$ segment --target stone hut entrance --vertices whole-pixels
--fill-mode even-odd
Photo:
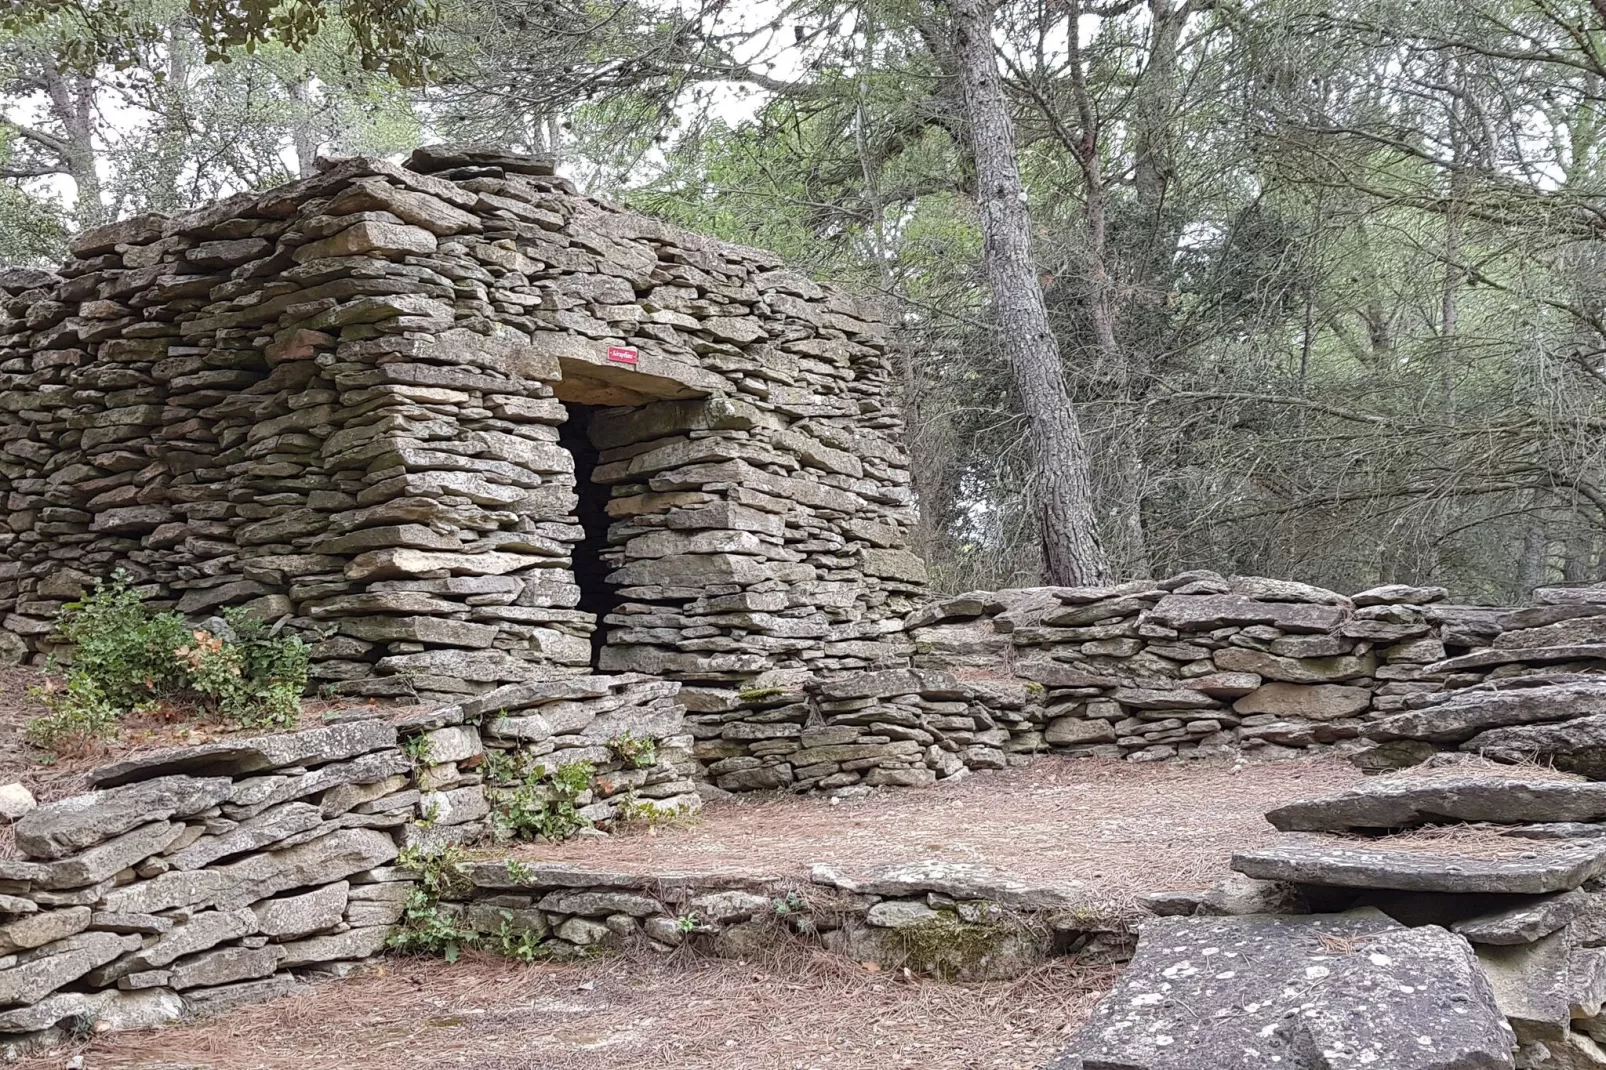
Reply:
[[[607,618],[618,606],[617,587],[607,579],[613,568],[602,559],[608,544],[610,518],[606,510],[611,491],[592,479],[601,453],[591,440],[589,431],[599,407],[569,401],[565,406],[569,418],[559,428],[558,444],[573,457],[576,498],[574,516],[583,531],[582,540],[571,547],[572,569],[579,596],[576,608],[595,616],[596,628],[591,637],[591,667],[596,669],[606,640]]]
[[[571,547],[571,569],[580,594],[576,608],[595,617],[595,629],[591,636],[591,668],[599,668],[610,628],[607,618],[620,608],[619,586],[608,579],[619,565],[607,557],[614,518],[607,512],[613,489],[595,478],[606,442],[637,422],[652,423],[649,406],[663,401],[694,400],[706,395],[681,380],[696,376],[699,370],[659,367],[667,362],[646,358],[636,349],[614,353],[621,359],[609,360],[610,349],[576,345],[571,355],[558,358],[562,378],[552,384],[555,396],[561,401],[569,417],[558,429],[558,444],[573,457],[576,502],[572,517],[582,527],[582,539]],[[599,424],[606,428],[601,446],[593,431]]]

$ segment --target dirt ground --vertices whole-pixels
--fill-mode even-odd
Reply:
[[[396,959],[351,978],[319,984],[312,993],[240,1009],[210,1021],[138,1033],[112,1034],[86,1044],[56,1049],[14,1064],[23,1070],[62,1070],[77,1056],[84,1070],[339,1070],[359,1067],[410,1070],[463,1066],[492,1070],[1022,1070],[1044,1066],[1114,983],[1115,968],[1052,963],[1017,981],[972,985],[943,984],[865,970],[821,953],[799,951],[782,961],[759,964],[676,955],[611,958],[571,965],[520,965],[476,956],[448,966],[438,960]]]
[[[1206,888],[1225,875],[1231,851],[1270,842],[1277,835],[1262,815],[1279,804],[1336,791],[1360,778],[1357,769],[1337,757],[1270,763],[1237,764],[1227,761],[1147,764],[1050,756],[1009,771],[977,774],[929,789],[881,791],[866,799],[837,801],[819,797],[739,797],[712,804],[686,826],[518,848],[518,857],[652,871],[738,868],[781,876],[806,875],[811,863],[823,862],[850,872],[891,862],[926,859],[982,863],[1026,879],[1064,885],[1083,883],[1090,895],[1123,913],[1132,911],[1131,899],[1144,892]]]

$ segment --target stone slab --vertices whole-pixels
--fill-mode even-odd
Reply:
[[[936,893],[960,900],[981,900],[1024,909],[1053,910],[1073,909],[1086,904],[1088,897],[1085,886],[1080,882],[1053,884],[1030,883],[984,865],[933,860],[893,864],[858,875],[845,874],[826,864],[816,864],[811,869],[811,882],[853,893],[897,897],[909,897],[926,893]]]
[[[1345,915],[1154,919],[1143,926],[1136,954],[1117,985],[1054,1068],[1096,1070],[1330,1070],[1370,1067],[1379,1070],[1511,1070],[1514,1039],[1466,940],[1433,926],[1409,930],[1372,911]]]
[[[1280,831],[1342,831],[1355,828],[1404,828],[1433,823],[1480,822],[1514,823],[1541,822],[1592,822],[1606,819],[1606,784],[1551,778],[1524,779],[1498,776],[1401,776],[1366,779],[1335,794],[1287,804],[1267,812],[1267,820]]]
[[[352,758],[377,750],[396,746],[396,731],[393,725],[378,719],[365,719],[300,731],[153,751],[100,767],[89,774],[90,783],[100,787],[112,787],[133,781],[174,774],[234,776],[292,766],[321,764]]]
[[[1510,726],[1562,721],[1606,713],[1606,681],[1495,689],[1479,687],[1458,691],[1441,704],[1380,719],[1366,728],[1365,736],[1376,741],[1421,740],[1447,744],[1465,742],[1483,731]]]
[[[1307,838],[1233,854],[1232,869],[1258,879],[1340,887],[1452,893],[1539,894],[1571,890],[1606,871],[1606,843],[1580,844],[1569,842],[1496,860],[1459,856],[1361,848]]]

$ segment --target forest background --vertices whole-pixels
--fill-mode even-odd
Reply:
[[[1062,371],[1086,477],[1085,522],[1112,577],[1159,576],[1192,567],[1293,578],[1351,591],[1382,582],[1442,582],[1462,600],[1515,601],[1538,583],[1606,578],[1606,0],[1003,0],[861,0],[0,0],[0,263],[52,265],[75,230],[145,211],[171,212],[315,172],[319,156],[403,153],[425,141],[478,140],[553,155],[582,189],[722,238],[774,250],[808,272],[896,302],[907,332],[900,370],[923,518],[918,545],[943,590],[1029,585],[1057,575],[1040,468],[1059,451],[1019,384],[1021,361],[1043,356]],[[1006,317],[982,218],[1001,190],[974,121],[981,84],[966,65],[964,19],[975,16],[992,48],[1022,188],[1016,196],[1050,336],[1026,336]]]

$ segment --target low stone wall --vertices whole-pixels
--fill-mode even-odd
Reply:
[[[425,818],[437,807],[428,827],[408,834],[418,843],[432,847],[475,839],[490,809],[481,784],[546,777],[572,763],[586,763],[592,771],[591,786],[574,800],[577,819],[603,828],[622,816],[662,817],[693,812],[703,804],[692,776],[697,772],[676,684],[631,673],[506,686],[465,701],[401,717],[403,730],[426,730],[419,748],[420,780],[436,789],[437,796],[423,800]],[[499,776],[487,761],[503,760],[507,772]]]
[[[964,744],[951,750],[969,767],[994,767],[1016,754],[1046,751],[1137,760],[1244,753],[1276,757],[1327,744],[1362,746],[1374,727],[1408,711],[1443,703],[1456,691],[1576,677],[1590,683],[1606,670],[1606,588],[1555,588],[1536,591],[1537,605],[1515,608],[1448,605],[1442,588],[1386,586],[1349,596],[1299,583],[1199,572],[1102,588],[1043,588],[970,593],[934,602],[907,618],[915,674],[892,689],[832,681],[826,693],[876,691],[883,711],[923,710],[926,732],[957,729]],[[978,707],[995,722],[985,728]]]
[[[96,792],[41,805],[20,817],[12,830],[21,859],[0,860],[0,1036],[34,1033],[80,1017],[114,1027],[135,1027],[286,993],[310,973],[328,973],[381,952],[414,887],[415,871],[400,864],[409,850],[427,855],[451,844],[496,841],[486,777],[487,754],[520,752],[537,773],[584,760],[590,784],[574,801],[580,818],[603,827],[620,818],[624,799],[657,812],[685,812],[700,806],[676,685],[627,674],[512,686],[462,704],[427,710],[355,710],[322,727],[133,755],[89,775]],[[625,738],[650,744],[632,757],[619,752]]]
[[[411,786],[412,762],[398,743],[397,729],[381,719],[363,719],[305,731],[160,752],[101,768],[91,778],[103,790],[37,807],[15,823],[15,842],[25,859],[0,861],[0,945],[0,1034],[30,1033],[76,1019],[133,1027],[276,995],[290,990],[304,974],[378,953],[410,887],[397,859],[396,831],[415,818],[419,792]]]
[[[639,872],[514,859],[464,863],[455,867],[453,885],[439,906],[465,929],[504,941],[525,939],[530,954],[564,956],[586,949],[644,945],[661,952],[692,945],[729,957],[757,959],[793,941],[802,941],[854,959],[950,980],[1002,979],[1017,976],[1053,954],[1074,954],[1087,962],[1125,961],[1134,942],[1127,920],[1090,910],[1085,889],[1020,882],[985,866],[942,862],[899,864],[854,876],[816,865],[807,879],[733,871]]]

